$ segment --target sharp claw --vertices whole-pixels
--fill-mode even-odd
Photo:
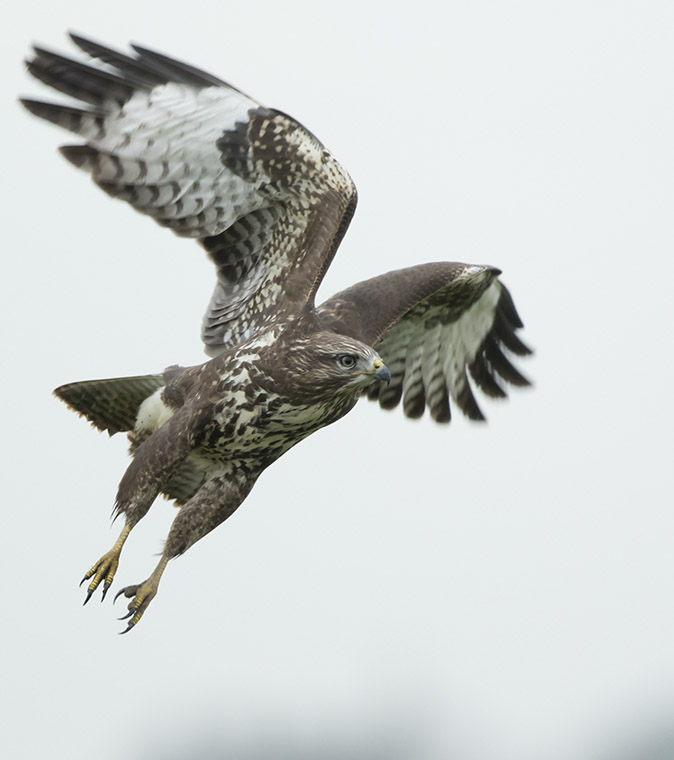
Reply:
[[[102,603],[111,585],[111,583],[109,582],[105,582],[103,586],[102,594],[101,599]]]
[[[86,597],[83,603],[83,606],[87,604],[93,594],[95,589],[88,589]]]
[[[128,620],[127,628],[119,633],[126,633],[139,622],[147,607],[156,594],[157,584],[154,573],[149,579],[140,584],[127,586],[119,590],[114,597],[115,602],[121,595],[131,600],[127,606],[127,611],[123,616],[118,618],[121,621]],[[104,591],[107,591],[107,585],[104,583]]]
[[[134,623],[130,622],[129,622],[126,629],[118,633],[120,634],[118,635],[122,635],[127,633],[134,627]]]
[[[79,584],[79,587],[81,587],[84,582],[88,580],[89,577],[87,573],[82,579]]]

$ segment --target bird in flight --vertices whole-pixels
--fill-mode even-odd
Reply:
[[[504,384],[529,385],[510,359],[531,353],[516,333],[523,325],[495,267],[451,262],[428,263],[393,271],[356,284],[315,306],[315,294],[355,212],[357,193],[350,176],[313,134],[285,113],[264,106],[222,80],[192,66],[134,44],[127,55],[71,33],[71,40],[91,59],[86,64],[36,46],[27,66],[30,75],[77,102],[76,106],[22,98],[29,112],[79,135],[81,143],[60,148],[66,159],[88,173],[100,188],[183,237],[196,238],[216,267],[216,284],[202,324],[202,339],[210,360],[196,367],[172,366],[158,374],[70,383],[55,390],[57,396],[101,430],[128,433],[132,460],[119,485],[113,513],[125,520],[116,544],[87,571],[82,582],[89,581],[85,603],[100,586],[104,598],[113,581],[125,541],[161,492],[181,507],[168,533],[161,559],[146,580],[118,591],[129,600],[125,634],[137,624],[155,596],[166,565],[225,520],[240,506],[263,471],[299,441],[346,415],[363,395],[389,410],[401,405],[406,417],[419,418],[427,408],[435,422],[449,423],[452,403],[472,420],[484,420],[471,386],[494,398],[506,396]]]

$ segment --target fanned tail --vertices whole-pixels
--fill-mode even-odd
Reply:
[[[121,431],[129,431],[134,428],[139,408],[143,402],[158,389],[165,386],[166,382],[163,375],[146,375],[140,376],[86,381],[70,383],[55,389],[54,394],[76,412],[84,417],[100,430],[105,430],[111,435]]]

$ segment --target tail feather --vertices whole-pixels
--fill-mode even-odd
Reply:
[[[70,383],[55,389],[54,394],[63,401],[72,409],[87,419],[100,430],[106,430],[111,435],[121,431],[129,431],[134,428],[139,408],[144,400],[167,383],[162,375],[147,375],[141,376],[96,380]]]

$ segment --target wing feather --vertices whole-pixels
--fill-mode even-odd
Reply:
[[[30,73],[54,89],[73,97],[89,108],[24,100],[27,110],[82,137],[86,144],[62,148],[65,158],[84,171],[109,195],[121,199],[178,235],[199,240],[216,265],[217,283],[203,323],[202,336],[209,354],[216,355],[278,321],[296,315],[313,302],[315,292],[351,219],[356,203],[356,190],[349,176],[313,134],[287,115],[264,107],[226,82],[190,65],[133,44],[133,56],[118,52],[74,34],[70,38],[93,59],[93,64],[79,62],[38,47],[27,65]]]
[[[414,419],[422,416],[425,408],[426,401],[423,377],[423,364],[424,344],[417,341],[410,341],[407,345],[407,353],[405,361],[405,373],[402,378],[403,406],[406,416]]]

